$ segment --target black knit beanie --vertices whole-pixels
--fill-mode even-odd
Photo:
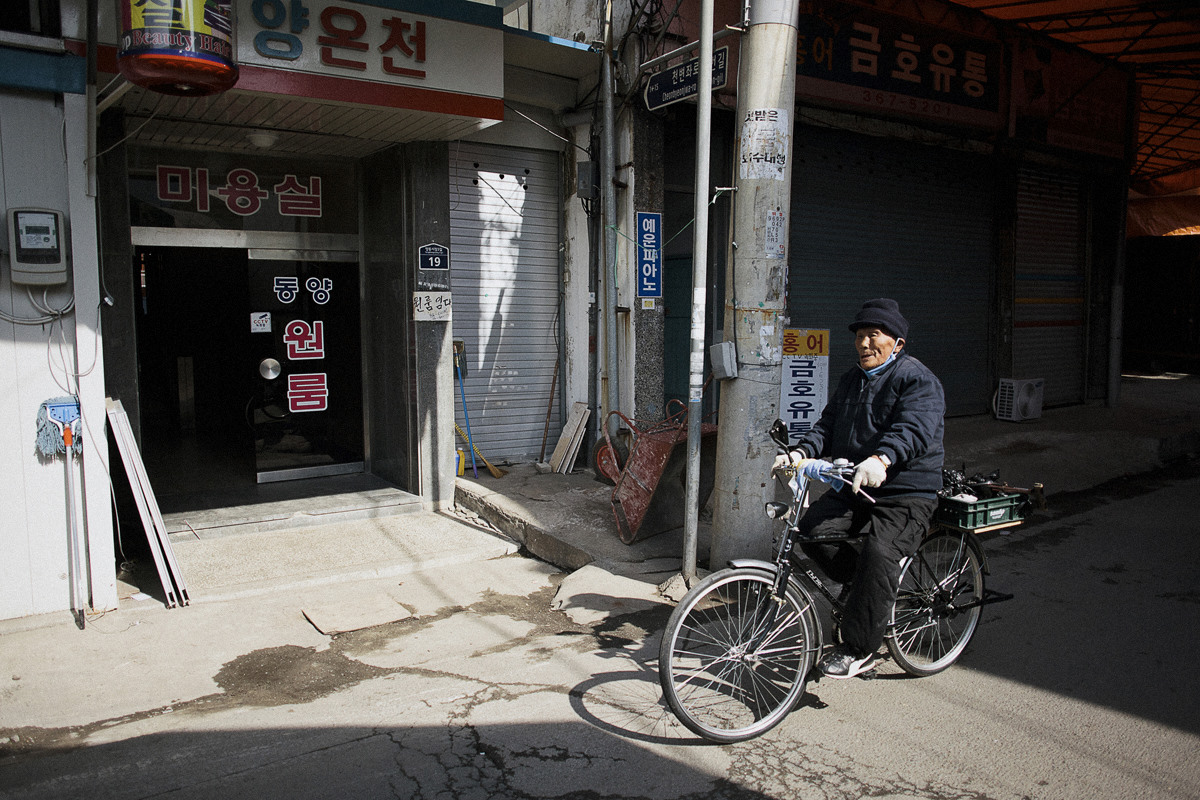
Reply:
[[[855,332],[862,327],[878,327],[884,330],[896,339],[907,339],[908,323],[900,312],[898,304],[895,300],[888,298],[878,298],[866,301],[856,315],[853,322],[848,326],[850,331]]]

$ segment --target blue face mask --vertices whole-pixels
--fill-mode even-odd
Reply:
[[[869,370],[863,369],[860,365],[860,367],[867,376],[875,376],[888,367],[896,359],[900,349],[898,346],[894,346],[889,356],[883,363],[876,367]]]

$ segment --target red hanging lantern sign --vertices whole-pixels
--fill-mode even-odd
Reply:
[[[122,75],[132,83],[165,94],[188,96],[203,96],[227,90],[237,82],[238,70],[234,57],[234,26],[231,0],[119,0],[123,26],[118,57],[118,67]]]

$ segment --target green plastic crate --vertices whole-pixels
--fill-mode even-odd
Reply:
[[[1017,524],[1024,520],[1024,512],[1027,505],[1025,496],[1021,494],[999,494],[993,497],[981,499],[974,502],[968,502],[951,498],[941,497],[935,515],[935,521],[945,525],[964,530],[972,530]]]

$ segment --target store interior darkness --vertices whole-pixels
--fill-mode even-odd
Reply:
[[[252,400],[260,390],[256,355],[249,328],[251,308],[246,251],[238,248],[138,248],[134,260],[137,314],[137,332],[142,460],[163,514],[273,502],[388,487],[381,479],[362,473],[263,483],[257,481]]]
[[[1127,246],[1123,343],[1123,369],[1126,373],[1159,374],[1166,372],[1200,374],[1200,236],[1137,237],[1129,240]]]
[[[247,268],[245,250],[209,248],[140,248],[135,257],[135,286],[141,286],[136,315],[143,461],[164,512],[188,495],[214,495],[242,483],[254,483],[253,442],[235,396],[247,396],[251,389],[250,375],[242,362],[249,347]]]

